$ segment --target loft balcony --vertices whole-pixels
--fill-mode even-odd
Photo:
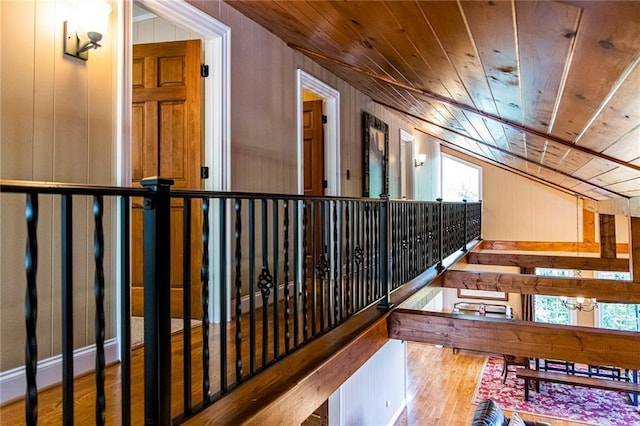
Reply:
[[[91,350],[95,351],[95,366],[82,380],[94,381],[95,422],[164,424],[201,421],[194,416],[216,403],[220,421],[234,423],[267,415],[265,411],[294,388],[314,386],[314,376],[322,375],[325,388],[288,415],[299,423],[338,386],[388,339],[387,320],[391,309],[441,273],[450,262],[446,259],[473,246],[480,236],[481,204],[281,195],[171,190],[171,181],[154,178],[143,181],[143,188],[102,187],[56,183],[1,181],[3,212],[14,218],[24,211],[23,230],[16,232],[16,252],[27,246],[23,261],[9,277],[20,280],[25,290],[23,323],[25,344],[24,366],[16,369],[25,379],[22,416],[15,420],[35,425],[39,413],[55,411],[66,425],[72,421],[79,397],[74,391],[82,368],[74,365],[75,338],[88,321],[93,322]],[[49,299],[61,311],[62,325],[50,325],[59,340],[62,369],[60,403],[51,407],[38,379],[43,366],[39,356],[38,299]],[[144,350],[131,351],[131,312],[137,309],[144,315]],[[37,231],[42,221],[60,221],[60,231],[45,237]],[[86,303],[93,313],[91,321],[73,314],[78,303]],[[93,300],[77,301],[77,287],[93,287]],[[59,253],[38,249],[43,238],[51,238],[60,249]],[[184,321],[183,333],[171,335],[171,317]]]

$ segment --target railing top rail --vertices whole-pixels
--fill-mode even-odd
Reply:
[[[130,196],[144,196],[149,193],[149,189],[121,186],[111,186],[57,182],[10,180],[0,180],[0,192],[13,193],[22,193],[33,192],[55,194],[95,195]],[[299,194],[265,193],[243,192],[217,191],[178,189],[172,189],[171,196],[178,198],[220,198],[224,199],[239,198],[262,200],[291,200],[346,201],[380,203],[387,201],[405,204],[438,204],[438,201],[409,200],[393,199],[387,200],[376,198],[370,198],[339,196],[307,196]],[[463,202],[443,201],[442,204],[460,204]],[[480,204],[481,200],[476,202],[469,202],[466,204]]]
[[[131,196],[144,196],[148,194],[148,190],[141,188],[136,188],[117,186],[111,186],[84,184],[53,182],[39,181],[0,180],[0,193],[4,192],[9,193],[26,193],[31,192],[68,195],[105,195],[120,196],[124,195]]]

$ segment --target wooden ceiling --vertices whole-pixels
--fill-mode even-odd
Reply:
[[[640,196],[640,17],[640,1],[316,1],[259,1],[227,0],[230,5],[381,104],[401,114],[420,130],[447,145],[595,200]]]

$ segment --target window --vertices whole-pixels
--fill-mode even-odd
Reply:
[[[612,303],[599,303],[596,315],[596,323],[599,327],[603,328],[627,331],[640,331],[640,305],[634,304]],[[625,280],[630,280],[630,273],[626,272],[609,272],[597,272],[596,276],[602,279]]]
[[[576,315],[575,311],[571,311],[562,305],[561,297],[549,296],[542,296],[536,295],[534,299],[534,321],[546,323],[570,325],[576,323]],[[571,270],[544,268],[536,268],[535,274],[543,276],[552,276],[571,277],[575,275],[575,271]]]
[[[468,201],[477,201],[481,199],[481,168],[475,165],[442,153],[442,198],[446,201],[461,201],[466,199]]]

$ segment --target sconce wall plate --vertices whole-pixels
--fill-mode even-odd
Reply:
[[[86,61],[88,60],[88,51],[79,52],[82,46],[86,44],[90,40],[81,40],[77,34],[81,33],[80,28],[69,21],[64,21],[64,54]]]

